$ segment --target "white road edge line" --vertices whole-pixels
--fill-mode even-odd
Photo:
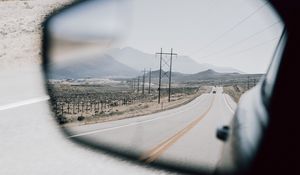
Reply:
[[[121,128],[131,126],[137,125],[143,123],[145,123],[157,120],[168,118],[174,115],[172,114],[168,114],[162,117],[155,118],[142,121],[138,121],[136,122],[124,125],[118,126],[108,128],[93,130],[95,131],[90,131],[82,133],[69,136],[68,138],[81,137],[79,136],[89,135],[97,133],[100,133],[112,130]],[[201,99],[201,101],[199,101],[188,108],[188,109],[192,108],[198,104],[199,103],[206,100],[203,100],[206,99],[209,96],[203,97],[204,99]],[[177,113],[182,113],[188,110],[184,110]]]
[[[50,98],[47,94],[46,96],[42,96],[34,98],[24,100],[13,103],[8,104],[0,106],[0,111],[1,111],[5,110],[19,107],[32,104],[40,102],[49,100]]]
[[[225,98],[226,98],[225,95],[226,94],[223,94],[223,98],[228,109],[233,113],[234,113],[234,111],[231,106],[230,106]]]
[[[112,130],[121,128],[135,125],[139,123],[142,123],[140,122],[136,122],[134,123],[128,124],[115,127],[108,128],[104,129],[96,130],[88,132],[83,133],[70,136],[67,138],[72,138],[81,136],[95,134],[95,133],[99,133]]]

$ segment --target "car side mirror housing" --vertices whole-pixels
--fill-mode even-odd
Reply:
[[[228,125],[224,125],[224,126],[217,128],[216,135],[216,137],[220,140],[224,142],[228,139],[229,131],[230,131],[230,127]]]

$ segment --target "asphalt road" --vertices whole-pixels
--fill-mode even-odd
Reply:
[[[116,156],[104,154],[100,151],[94,151],[83,145],[76,144],[69,139],[66,138],[56,121],[50,108],[49,99],[45,91],[44,79],[41,72],[34,67],[30,69],[12,70],[9,72],[0,72],[1,83],[0,90],[1,99],[0,100],[0,136],[1,140],[0,149],[0,174],[7,175],[7,174],[54,175],[63,175],[67,174],[78,175],[86,174],[93,175],[105,174],[114,175],[126,174],[131,175],[138,175],[142,174],[149,175],[157,175],[174,174],[167,171],[144,166],[138,166],[134,163],[123,159]]]
[[[183,165],[192,165],[204,167],[212,170],[215,166],[222,150],[222,142],[216,139],[215,134],[216,128],[229,123],[233,115],[236,104],[227,94],[223,94],[223,87],[215,87],[216,93],[204,94],[187,104],[177,108],[149,115],[145,116],[115,121],[74,127],[70,128],[72,133],[71,138],[75,137],[79,137],[92,140],[101,144],[108,144],[119,149],[126,151],[133,151],[140,154],[140,159],[146,162],[151,162],[159,160],[166,160]]]

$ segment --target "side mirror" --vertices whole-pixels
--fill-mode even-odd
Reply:
[[[215,33],[223,32],[228,27],[222,20],[220,29],[214,25],[210,28],[211,23],[199,8],[204,10],[210,6],[208,2],[196,1],[187,2],[179,1],[172,3],[172,8],[165,9],[171,4],[167,1],[158,1],[136,0],[131,5],[122,0],[80,0],[54,13],[48,17],[43,26],[43,63],[47,88],[53,115],[68,138],[81,144],[115,154],[147,164],[198,174],[202,171],[206,173],[214,169],[220,157],[219,153],[223,146],[210,131],[214,131],[220,121],[232,119],[233,113],[228,112],[226,105],[227,101],[224,94],[236,93],[235,86],[244,87],[248,77],[257,77],[261,75],[246,74],[234,68],[216,66],[205,63],[192,51],[200,49],[201,45],[215,40]],[[216,137],[223,141],[227,140],[229,133],[229,125],[217,129]],[[221,44],[219,49],[224,50]],[[205,121],[216,121],[211,123]],[[217,20],[214,24],[219,24]],[[206,37],[206,41],[201,40]]]
[[[218,139],[225,142],[228,138],[230,127],[226,125],[221,127],[220,127],[217,129],[216,136]]]

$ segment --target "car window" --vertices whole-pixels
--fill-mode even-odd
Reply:
[[[278,71],[281,60],[282,53],[284,49],[286,43],[287,33],[284,33],[284,30],[280,41],[276,49],[276,52],[274,53],[274,57],[267,73],[264,81],[263,88],[263,94],[265,95],[265,99],[264,100],[267,105],[268,101],[270,98],[271,97],[274,86],[274,85]]]

